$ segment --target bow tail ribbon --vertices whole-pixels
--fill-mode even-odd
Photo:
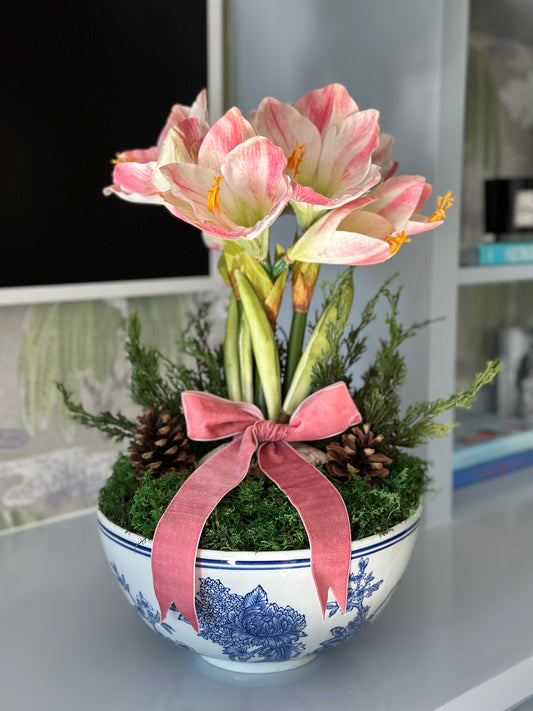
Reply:
[[[156,528],[151,555],[151,565],[154,589],[161,610],[160,623],[166,618],[169,608],[173,602],[180,612],[192,625],[196,632],[200,631],[195,606],[195,567],[196,555],[201,534],[208,517],[224,496],[241,482],[247,474],[251,458],[256,448],[256,443],[252,441],[247,442],[244,436],[231,442],[196,469],[186,480],[167,507]]]
[[[330,587],[343,613],[346,613],[348,579],[351,561],[351,528],[348,514],[343,499],[335,487],[312,465],[300,456],[287,442],[280,441],[263,444],[259,452],[259,465],[266,474],[287,496],[298,512],[303,523],[309,540],[311,555],[311,570],[323,617],[324,618]]]
[[[233,441],[192,473],[170,503],[159,522],[154,537],[151,562],[154,587],[161,612],[160,622],[164,621],[172,602],[198,633],[199,626],[195,605],[195,562],[200,536],[207,519],[220,500],[243,480],[248,471],[250,460],[256,448],[255,441],[245,433],[242,437]],[[285,441],[262,443],[259,453],[259,465],[266,475],[285,493],[300,515],[309,539],[311,554],[311,570],[321,610],[324,617],[330,587],[341,609],[345,613],[347,600],[347,586],[351,555],[350,523],[344,502],[335,487],[312,465],[305,460]]]

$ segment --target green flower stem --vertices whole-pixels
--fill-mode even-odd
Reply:
[[[239,304],[233,292],[230,297],[226,322],[226,326],[224,344],[224,368],[229,398],[234,401],[241,401],[242,397],[239,344],[239,320]]]
[[[254,404],[262,411],[263,415],[268,416],[267,407],[265,397],[260,378],[259,373],[256,368],[255,377],[255,387]]]
[[[290,333],[287,350],[287,357],[286,370],[284,380],[283,393],[284,397],[288,391],[301,356],[307,321],[307,313],[293,311]]]
[[[236,283],[250,330],[253,352],[266,403],[267,417],[277,423],[281,407],[281,392],[279,356],[273,331],[264,309],[251,284],[244,274],[237,269],[234,274]]]
[[[291,415],[299,404],[310,394],[313,380],[313,369],[318,360],[328,357],[332,349],[332,332],[342,330],[346,325],[353,298],[353,290],[352,271],[349,271],[339,284],[331,300],[324,310],[300,358],[293,378],[283,403],[283,410],[285,414]]]
[[[241,309],[238,342],[238,357],[240,377],[241,393],[242,400],[248,402],[254,403],[254,363],[250,330],[248,322],[242,308],[240,300]]]

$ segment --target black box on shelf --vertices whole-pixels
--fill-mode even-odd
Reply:
[[[485,232],[494,234],[496,240],[516,242],[521,240],[533,241],[533,178],[524,177],[522,178],[485,180]]]

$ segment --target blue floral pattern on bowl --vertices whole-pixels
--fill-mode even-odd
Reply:
[[[167,623],[160,623],[160,614],[145,598],[141,591],[133,595],[124,575],[119,572],[115,563],[111,562],[110,564],[118,583],[140,616],[157,632],[162,635],[161,628],[170,634],[174,633],[173,627]]]
[[[275,603],[269,601],[266,593],[260,585],[243,596],[233,593],[218,580],[206,578],[200,580],[200,589],[196,599],[196,607],[201,630],[200,635],[222,646],[224,654],[232,661],[248,661],[253,658],[263,661],[283,661],[292,659],[302,653],[304,646],[298,639],[306,636],[304,629],[306,625],[305,617],[290,606],[282,607]]]
[[[357,609],[358,613],[358,617],[365,618],[368,613],[369,607],[363,605],[363,600],[371,597],[379,588],[383,582],[383,579],[373,584],[374,578],[373,572],[366,572],[370,558],[360,558],[358,564],[358,573],[351,573],[349,576],[349,582],[346,611],[347,613]],[[339,604],[335,601],[327,604],[327,610],[329,610],[329,617],[331,617],[339,611]]]
[[[234,594],[217,579],[200,577],[200,588],[196,596],[196,607],[200,628],[199,636],[221,646],[223,654],[233,661],[244,662],[252,660],[265,661],[285,661],[293,659],[305,652],[305,645],[300,639],[307,636],[304,630],[306,626],[305,616],[290,606],[281,607],[277,603],[269,602],[267,594],[260,584],[245,595]],[[332,627],[330,637],[309,655],[314,656],[336,646],[363,629],[371,620],[374,615],[369,615],[370,606],[362,604],[364,600],[370,598],[379,588],[384,580],[375,581],[374,573],[367,571],[369,558],[359,558],[358,573],[350,573],[346,612],[358,611],[356,617],[345,626]],[[141,617],[156,631],[161,632],[160,627],[173,636],[174,628],[167,623],[160,623],[160,615],[140,592],[133,596],[124,575],[118,571],[116,564],[112,561],[111,566],[118,582]],[[327,604],[330,618],[340,610],[336,601]],[[180,613],[177,620],[187,622]],[[180,646],[187,646],[174,642]]]

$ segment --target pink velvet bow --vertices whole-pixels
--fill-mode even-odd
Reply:
[[[197,468],[184,483],[161,517],[154,536],[151,563],[154,587],[163,623],[172,602],[198,632],[199,628],[195,607],[195,562],[199,539],[207,518],[222,498],[242,481],[247,474],[251,458],[256,451],[260,468],[288,497],[299,513],[309,538],[311,557],[311,569],[323,616],[330,587],[344,613],[346,608],[348,579],[351,554],[351,536],[349,519],[343,499],[333,485],[316,468],[301,457],[288,442],[317,440],[336,435],[362,420],[344,382],[340,382],[314,393],[301,403],[286,426],[263,419],[261,411],[253,404],[231,401],[203,392],[190,391],[181,394],[189,439],[207,441],[236,436],[232,441]]]

